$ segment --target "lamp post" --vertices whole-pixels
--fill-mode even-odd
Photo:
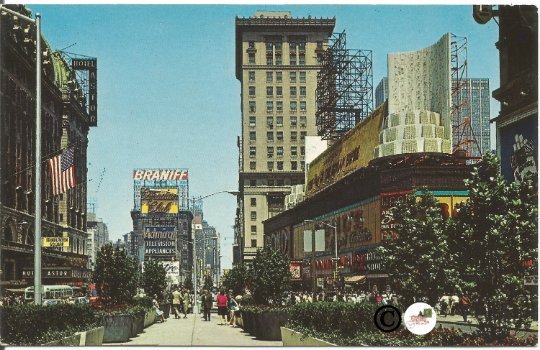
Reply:
[[[338,263],[339,259],[338,255],[337,234],[337,225],[331,225],[324,221],[322,221],[318,223],[320,223],[325,225],[333,229],[334,231],[334,249],[335,257],[331,259],[334,260],[335,264],[334,269],[334,289],[337,278],[338,274]],[[312,266],[313,264],[315,247],[314,249],[315,243],[313,238],[312,246],[313,244],[313,255]],[[313,220],[304,220],[304,222],[313,222]]]
[[[34,24],[36,28],[36,128],[35,151],[35,202],[34,206],[35,211],[34,232],[35,236],[34,251],[34,302],[37,306],[42,304],[41,267],[41,176],[41,119],[41,82],[42,84],[41,75],[42,68],[41,53],[41,15],[36,12],[35,19],[25,16],[17,12],[7,8],[0,4],[0,12],[4,12],[10,14],[27,22]]]

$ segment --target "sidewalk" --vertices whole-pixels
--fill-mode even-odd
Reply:
[[[445,328],[454,329],[458,329],[466,333],[470,333],[474,332],[478,324],[478,322],[476,318],[472,316],[468,316],[467,320],[471,323],[464,323],[462,315],[451,315],[445,316],[437,315],[437,324],[441,324]],[[525,337],[531,334],[538,334],[538,321],[533,321],[531,325],[531,330],[521,331],[517,333],[518,337]]]
[[[246,346],[257,347],[282,346],[282,341],[266,341],[258,340],[246,333],[240,328],[219,325],[219,321],[217,316],[213,314],[210,322],[206,322],[198,315],[189,314],[187,319],[174,319],[174,317],[167,319],[165,323],[156,323],[145,329],[143,333],[125,343],[112,343],[102,344],[105,346],[217,346],[221,347],[228,346]]]

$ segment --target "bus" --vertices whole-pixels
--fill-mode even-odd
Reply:
[[[66,285],[42,285],[42,297],[43,305],[51,304],[55,303],[53,301],[58,301],[73,298],[73,287]],[[34,298],[34,286],[30,287],[27,287],[24,294],[25,298],[25,302],[33,302]]]

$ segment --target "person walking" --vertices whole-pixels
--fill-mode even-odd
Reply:
[[[176,319],[180,318],[180,314],[179,310],[181,302],[181,294],[178,288],[175,288],[172,294],[172,298],[173,310],[175,315],[175,319]]]
[[[471,322],[467,320],[467,318],[469,311],[471,301],[466,293],[463,293],[459,301],[462,314],[464,322],[466,322],[470,323]]]
[[[153,306],[153,307],[155,310],[158,317],[160,317],[161,323],[163,323],[165,322],[164,315],[163,316],[164,312],[161,310],[160,309],[159,304],[157,300],[157,295],[154,295],[154,299],[152,300]]]
[[[207,290],[203,290],[203,294],[201,299],[202,307],[203,305],[203,310],[204,320],[207,321],[211,321],[211,316],[210,314],[212,306],[213,300],[212,295]]]
[[[225,325],[226,323],[227,311],[228,299],[226,295],[224,290],[221,290],[219,296],[218,294],[217,299],[218,315],[221,316],[221,320],[220,325]]]
[[[183,308],[182,310],[184,314],[184,319],[187,318],[187,311],[189,307],[190,302],[190,298],[189,294],[187,290],[184,290],[182,296]]]
[[[234,327],[236,326],[236,314],[239,309],[239,307],[238,303],[235,299],[232,294],[232,292],[229,292],[228,298],[229,302],[228,305],[229,313],[230,317],[229,324],[230,325]]]

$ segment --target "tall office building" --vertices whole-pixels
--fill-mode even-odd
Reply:
[[[236,76],[241,84],[242,133],[238,140],[239,154],[239,190],[236,226],[235,264],[252,260],[258,248],[263,246],[263,221],[284,210],[284,197],[291,192],[289,186],[304,183],[305,136],[317,134],[315,119],[316,106],[315,93],[320,60],[335,26],[335,19],[292,18],[290,12],[257,12],[253,18],[236,18]]]
[[[375,92],[375,107],[379,106],[380,105],[385,102],[388,98],[388,77],[383,77],[377,86]]]
[[[489,79],[485,78],[470,78],[463,81],[460,89],[461,101],[468,101],[467,107],[463,107],[467,112],[466,116],[469,116],[471,121],[472,131],[478,145],[478,147],[472,147],[472,151],[471,156],[475,157],[490,151],[490,100],[491,96],[490,94]]]

